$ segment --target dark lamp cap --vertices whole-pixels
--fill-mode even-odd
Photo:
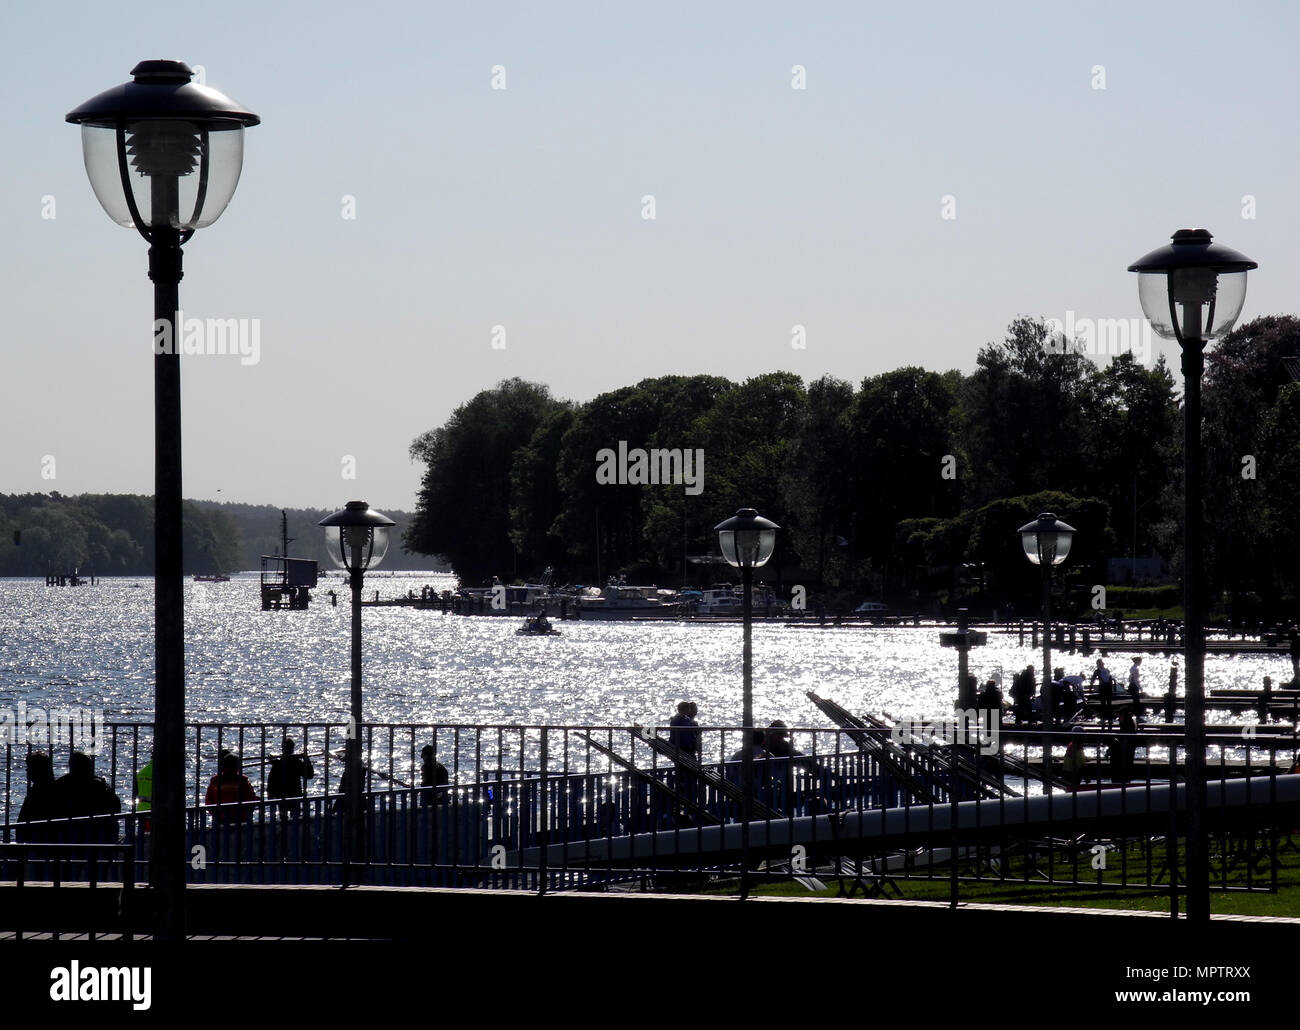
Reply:
[[[1153,273],[1190,268],[1206,268],[1221,272],[1238,272],[1258,268],[1257,263],[1231,248],[1212,242],[1212,236],[1205,228],[1178,230],[1171,238],[1172,242],[1145,255],[1128,267],[1128,271]]]

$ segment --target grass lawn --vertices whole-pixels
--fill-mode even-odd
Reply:
[[[1120,886],[1127,871],[1127,881],[1144,880],[1158,872],[1166,855],[1163,842],[1150,855],[1140,843],[1107,852],[1105,871],[1091,870],[1091,854],[1085,850],[1078,858],[1078,878],[1091,879],[1095,885],[1049,884],[1036,876],[1024,857],[1018,856],[1002,863],[1001,875],[986,868],[982,880],[964,879],[959,882],[959,898],[961,902],[1169,911],[1168,888]],[[1269,892],[1268,857],[1260,855],[1255,871],[1248,876],[1246,859],[1230,864],[1226,882],[1232,887],[1244,887],[1250,882],[1262,891],[1225,891],[1212,889],[1223,882],[1223,855],[1218,843],[1211,841],[1211,911],[1216,914],[1282,917],[1300,917],[1300,834],[1293,839],[1281,837],[1277,853],[1277,892]],[[936,879],[893,879],[902,895],[891,889],[882,897],[945,902],[949,900],[948,867],[936,866]],[[839,896],[839,881],[823,872],[819,878],[828,886],[822,891],[811,891],[793,880],[772,881],[755,885],[750,894],[811,898]],[[1054,858],[1057,876],[1073,876],[1072,858],[1058,851]],[[707,893],[736,894],[738,886],[733,882],[724,887],[709,889]]]
[[[1184,610],[1181,605],[1176,607],[1164,609],[1157,609],[1153,608],[1132,610],[1125,609],[1124,614],[1125,620],[1145,620],[1164,619],[1174,621],[1182,621],[1184,616]]]

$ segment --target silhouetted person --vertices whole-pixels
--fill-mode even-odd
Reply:
[[[697,719],[698,707],[694,702],[682,701],[677,704],[676,714],[669,719],[669,741],[686,756],[696,761],[700,760],[701,740]],[[690,771],[674,768],[667,773],[666,784],[693,802],[698,802],[700,789],[699,778]],[[689,810],[679,814],[683,825],[690,825],[695,817]]]
[[[428,789],[422,790],[422,803],[426,805],[437,803],[442,804],[446,802],[447,792],[443,790],[449,783],[448,769],[436,760],[434,745],[425,745],[421,751],[422,764],[420,786]]]
[[[1128,783],[1132,774],[1134,752],[1136,747],[1136,724],[1132,711],[1126,707],[1118,716],[1118,726],[1119,734],[1111,745],[1111,782],[1117,784]]]
[[[1098,686],[1099,699],[1102,719],[1106,727],[1110,727],[1113,719],[1113,708],[1112,704],[1114,688],[1114,681],[1110,670],[1105,667],[1103,659],[1098,658],[1092,675],[1089,682],[1090,686],[1096,682]]]
[[[140,822],[140,829],[146,833],[151,832],[151,818],[149,814],[152,807],[154,768],[154,754],[151,748],[147,762],[134,774],[133,782],[134,804],[136,812],[142,815]]]
[[[1036,686],[1033,666],[1028,666],[1014,677],[1011,689],[1011,696],[1017,725],[1030,722],[1032,714],[1032,702],[1035,692]]]
[[[1082,707],[1084,700],[1084,677],[1081,673],[1067,676],[1060,676],[1059,678],[1062,689],[1062,715],[1067,722],[1072,720]]]
[[[116,822],[110,819],[95,819],[91,821],[89,817],[117,815],[121,810],[121,802],[103,778],[95,776],[93,760],[85,753],[74,751],[69,757],[69,772],[55,782],[56,805],[60,816],[89,820],[79,826],[71,828],[71,835],[75,841],[110,843],[117,841],[118,834]]]
[[[135,801],[135,809],[137,813],[146,813],[151,810],[153,793],[154,757],[151,749],[147,762],[135,773],[133,786]]]
[[[988,679],[977,698],[977,707],[981,712],[988,711],[992,714],[984,718],[990,719],[990,725],[1001,725],[1003,696],[1000,687],[995,679]]]
[[[787,800],[794,785],[793,774],[793,767],[798,766],[819,781],[821,769],[814,759],[806,755],[793,746],[789,738],[789,731],[783,720],[774,720],[764,733],[764,746],[771,757],[783,761],[768,763],[773,766],[773,777],[780,776],[784,782]]]
[[[1085,777],[1087,761],[1083,748],[1083,729],[1077,726],[1072,729],[1063,764],[1063,770],[1064,776],[1071,789],[1076,791]]]
[[[1143,656],[1134,656],[1129,672],[1128,693],[1132,701],[1132,708],[1135,719],[1140,718],[1145,714],[1141,699],[1140,674],[1140,668]]]
[[[700,746],[700,736],[695,716],[697,708],[693,702],[683,701],[677,704],[677,712],[669,721],[669,739],[674,746],[694,757],[698,757]]]
[[[19,823],[48,820],[59,817],[56,786],[51,757],[43,752],[30,752],[26,758],[28,784],[26,795],[17,817]],[[20,842],[49,842],[52,838],[52,831],[50,827],[43,826],[36,828],[19,827],[15,838]]]
[[[764,746],[765,736],[763,729],[755,728],[749,731],[749,749],[752,753],[755,760],[768,758],[768,753]],[[731,756],[731,761],[738,762],[743,760],[746,748],[742,747]]]
[[[271,758],[271,766],[266,785],[267,798],[303,798],[306,793],[306,781],[314,777],[314,769],[309,759],[304,755],[295,755],[296,743],[292,738],[285,736],[282,741],[282,754]],[[291,806],[281,806],[287,809]]]
[[[783,720],[774,720],[762,734],[761,740],[763,747],[770,756],[778,758],[789,758],[795,756],[801,756],[802,752],[796,751],[790,742],[788,729]]]
[[[217,823],[224,824],[251,821],[253,808],[247,803],[259,800],[250,782],[240,771],[240,760],[237,755],[227,752],[222,759],[218,775],[212,777],[207,788],[204,805],[217,806],[214,818]]]
[[[1257,703],[1257,716],[1260,723],[1268,722],[1270,705],[1273,689],[1271,677],[1265,676],[1263,679],[1263,689]]]
[[[954,707],[958,711],[966,711],[978,708],[978,696],[977,679],[974,675],[968,674],[960,685]]]
[[[765,735],[763,729],[755,728],[747,732],[748,745],[740,748],[730,758],[731,765],[728,770],[728,777],[738,784],[742,783],[744,757],[747,749],[752,754],[755,763],[754,776],[754,786],[756,790],[765,774],[759,771],[764,767],[757,765],[758,762],[767,758],[768,753],[764,746]]]

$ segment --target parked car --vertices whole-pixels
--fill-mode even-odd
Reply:
[[[853,610],[855,615],[863,616],[873,619],[882,619],[891,614],[890,607],[880,602],[864,601]]]

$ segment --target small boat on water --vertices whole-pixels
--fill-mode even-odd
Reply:
[[[227,575],[218,573],[209,575],[197,574],[193,575],[193,581],[198,582],[229,582],[231,578]]]
[[[516,635],[535,636],[560,635],[560,632],[556,629],[545,619],[544,614],[527,618],[523,626],[516,630]]]

